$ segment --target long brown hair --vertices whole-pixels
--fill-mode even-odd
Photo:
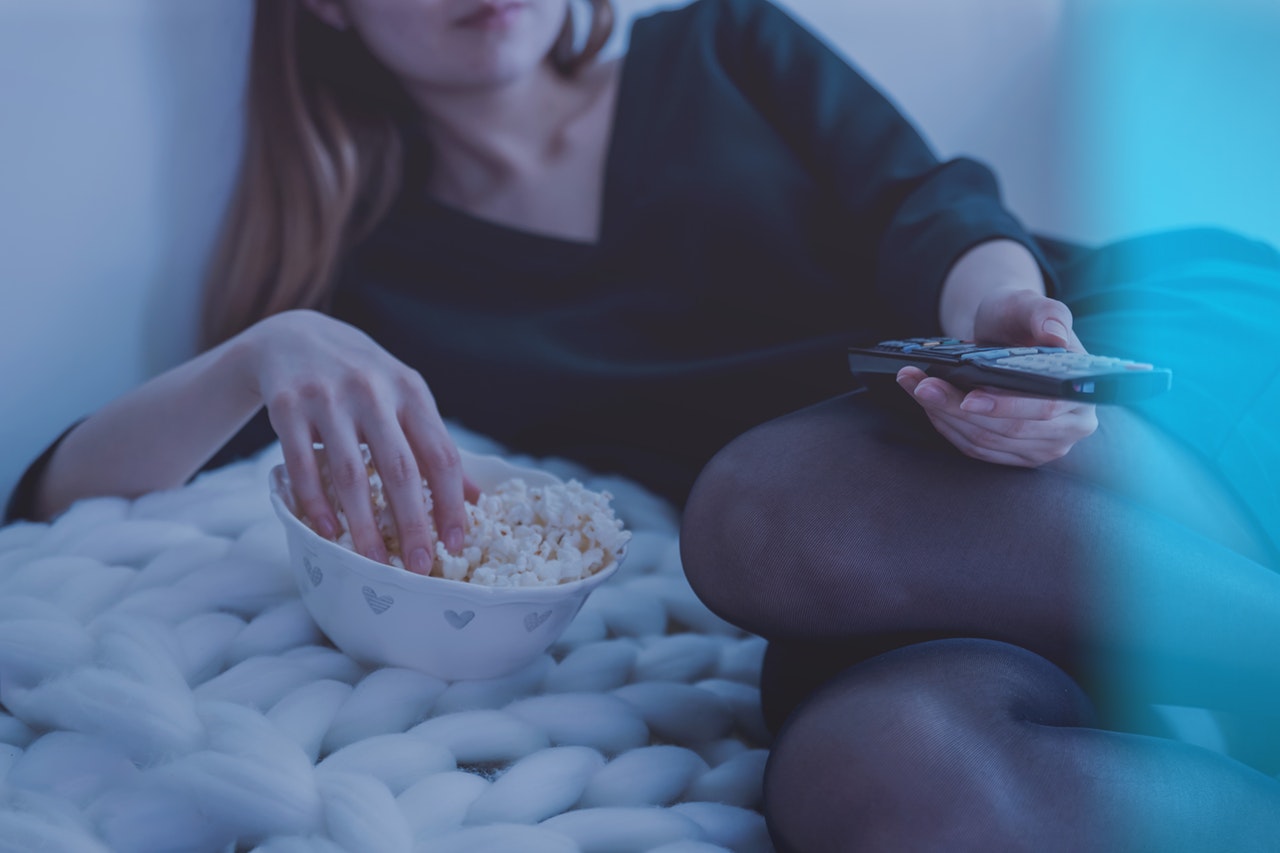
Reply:
[[[231,337],[268,315],[295,308],[324,308],[343,254],[381,221],[399,191],[405,163],[401,128],[413,108],[395,77],[377,61],[353,29],[340,31],[321,22],[297,0],[257,0],[249,77],[246,145],[237,185],[205,283],[202,322],[202,342],[207,348]],[[591,0],[591,25],[583,46],[577,50],[572,14],[567,19],[551,55],[557,70],[570,77],[588,65],[608,40],[614,22],[610,0]]]

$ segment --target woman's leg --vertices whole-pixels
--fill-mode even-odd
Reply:
[[[1280,419],[1280,350],[1276,346],[1276,328],[1280,320],[1280,250],[1220,229],[1188,229],[1135,237],[1094,250],[1071,252],[1060,266],[1062,296],[1076,315],[1075,330],[1090,351],[1151,361],[1173,370],[1174,390],[1136,405],[1147,420],[1178,436],[1246,501],[1248,514],[1280,545],[1280,439],[1275,428]]]
[[[792,715],[773,746],[766,776],[765,804],[774,841],[781,852],[864,851],[1132,851],[1141,850],[1243,853],[1274,850],[1280,834],[1280,783],[1216,753],[1160,739],[1096,729],[1089,700],[1063,672],[1044,659],[1018,647],[987,640],[950,639],[908,646],[859,664],[832,681]]]
[[[682,547],[686,570],[698,594],[718,614],[770,640],[848,642],[890,634],[985,637],[1019,645],[1046,657],[1076,676],[1102,680],[1109,689],[1132,689],[1151,702],[1280,713],[1280,575],[1266,565],[1270,546],[1233,513],[1232,499],[1205,472],[1172,462],[1176,447],[1138,419],[1117,408],[1100,412],[1101,429],[1057,462],[1033,471],[986,464],[960,455],[917,412],[861,394],[841,397],[762,425],[736,440],[713,459],[696,483],[685,512]],[[1158,490],[1133,474],[1161,470]]]
[[[1121,410],[1103,412],[1103,429],[1059,462],[1033,472],[988,465],[959,456],[915,412],[858,395],[839,398],[759,427],[731,444],[703,472],[686,508],[681,551],[693,586],[714,611],[782,646],[817,650],[808,674],[818,683],[834,670],[897,646],[940,637],[982,637],[1027,649],[1063,668],[1101,694],[1127,694],[1145,701],[1277,711],[1280,701],[1280,577],[1267,567],[1271,546],[1235,513],[1234,500],[1200,469],[1173,463],[1179,449]],[[1102,796],[1136,804],[1135,818],[1160,805],[1149,776],[1185,779],[1202,791],[1175,809],[1194,826],[1208,826],[1219,817],[1213,797],[1270,799],[1248,831],[1280,838],[1280,783],[1224,759],[1168,741],[1021,725],[1019,737],[1037,742],[1041,761],[1060,761],[1058,772],[1045,785],[1019,785],[1019,805],[1044,832],[1066,831],[1055,815],[1069,814],[1076,833],[1118,831],[1095,806]],[[913,790],[929,780],[914,777],[922,765],[886,755],[847,774],[837,753],[920,748],[858,723],[877,703],[850,708],[826,691],[794,716],[775,747],[769,805],[775,829],[791,821],[790,810],[821,787],[828,829],[838,838],[856,792],[881,783]],[[1013,785],[1027,770],[1000,750],[978,757],[1013,725],[990,709],[1002,707],[1005,669],[981,661],[966,667],[967,677],[942,690],[938,678],[961,663],[904,668],[897,688],[905,697],[924,690],[945,713],[928,715],[940,724],[990,728],[953,774],[982,771]],[[1065,706],[1046,717],[1061,726],[1083,726],[1075,701],[1055,688]],[[943,806],[970,809],[968,795],[920,804],[917,818]],[[779,718],[807,687],[788,700],[766,684],[766,700]],[[1155,491],[1133,471],[1162,471]],[[804,782],[804,767],[825,767],[823,779]],[[798,666],[787,677],[798,684],[807,674]],[[799,826],[816,819],[807,807]]]

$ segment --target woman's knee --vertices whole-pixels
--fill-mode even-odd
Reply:
[[[765,636],[797,636],[797,629],[826,607],[847,611],[852,603],[869,613],[885,614],[910,603],[910,575],[896,558],[903,525],[911,525],[901,492],[919,487],[919,469],[929,465],[889,422],[890,415],[861,400],[840,397],[762,425],[733,440],[712,459],[698,477],[685,508],[681,534],[681,552],[686,574],[702,601],[721,616]]]
[[[723,448],[705,467],[697,479],[685,507],[680,530],[680,551],[686,576],[703,602],[718,615],[740,624],[747,614],[741,611],[748,603],[749,591],[769,580],[762,571],[764,544],[771,534],[771,524],[785,504],[776,493],[777,484],[757,475],[761,455],[768,452],[757,434],[747,432]]]
[[[1091,721],[1091,707],[1077,686],[1052,664],[1022,649],[993,641],[958,639],[923,643],[890,652],[855,666],[823,688],[793,714],[774,743],[766,775],[765,806],[775,841],[781,850],[918,850],[1020,849],[1019,838],[1034,850],[1035,829],[1027,824],[1028,816],[1043,813],[1033,803],[1043,784],[1033,781],[1043,774],[1046,751],[1034,743],[1046,726],[1084,725]]]

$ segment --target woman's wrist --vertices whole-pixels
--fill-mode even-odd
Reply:
[[[265,342],[262,325],[265,321],[259,321],[224,342],[218,347],[223,351],[216,355],[230,380],[231,386],[241,390],[251,398],[256,405],[263,405],[263,400],[260,386],[258,366],[262,362]]]
[[[1001,292],[1029,291],[1041,296],[1046,293],[1043,275],[1035,258],[1025,246],[1013,240],[997,239],[978,244],[960,257],[947,274],[939,299],[939,324],[946,335],[970,341],[975,338],[975,323],[979,307],[985,300]]]

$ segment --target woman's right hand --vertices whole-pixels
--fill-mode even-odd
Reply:
[[[298,510],[327,538],[335,538],[341,529],[334,510],[344,511],[356,550],[372,559],[385,563],[389,557],[374,519],[366,470],[359,446],[363,442],[369,447],[395,521],[406,569],[424,574],[430,571],[435,548],[422,483],[424,476],[432,492],[435,528],[450,553],[461,547],[465,522],[464,497],[475,497],[475,487],[465,479],[456,446],[447,431],[427,385],[419,373],[399,362],[360,330],[315,311],[299,310],[273,315],[243,332],[253,381],[281,443]],[[321,480],[314,442],[323,443],[339,507],[331,507]]]

